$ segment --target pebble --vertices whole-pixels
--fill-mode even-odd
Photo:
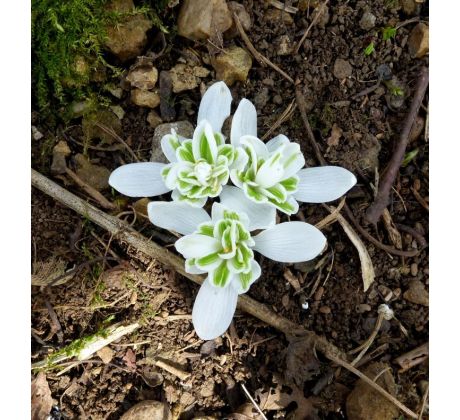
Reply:
[[[158,78],[158,70],[150,64],[151,65],[144,65],[136,67],[129,72],[126,78],[126,80],[130,82],[131,86],[138,88],[142,90],[149,90],[154,88],[157,82]]]
[[[421,187],[421,183],[420,179],[416,178],[413,185],[414,190],[419,191]],[[416,224],[416,228],[419,232],[420,231],[417,227],[417,223],[420,227],[421,225],[418,221]]]
[[[319,308],[319,312],[323,314],[330,314],[331,312],[331,308],[328,306],[322,306]]]
[[[421,3],[416,1],[417,0],[400,0],[400,3],[405,14],[406,14],[410,16],[414,16],[420,13],[421,5]]]
[[[292,48],[291,41],[288,35],[282,35],[275,40],[275,44],[277,44],[277,49],[276,54],[279,56],[290,55],[292,51]]]
[[[160,104],[160,97],[158,93],[151,91],[147,91],[135,88],[131,92],[131,101],[135,104],[142,107],[155,108]]]
[[[416,275],[417,277],[418,271],[418,264],[416,263],[412,263],[410,267],[410,271],[411,275],[415,277]]]
[[[165,403],[157,401],[151,400],[145,400],[139,403],[138,403],[132,407],[125,413],[120,417],[120,420],[172,420],[173,417],[169,408]]]
[[[152,110],[151,110],[148,115],[147,117],[147,121],[152,128],[156,128],[158,125],[162,123],[162,119],[161,118],[156,111]]]
[[[247,32],[251,29],[252,25],[250,16],[243,5],[235,1],[231,1],[227,3],[229,9],[232,14],[236,14],[244,30]],[[224,33],[227,38],[232,38],[236,37],[239,33],[235,23],[232,18],[232,24],[230,28]]]
[[[429,27],[423,23],[419,23],[414,27],[409,36],[407,44],[411,56],[417,58],[421,58],[429,52]]]
[[[314,300],[316,301],[320,301],[324,293],[325,289],[323,286],[320,286],[317,290],[314,295]]]
[[[392,298],[393,294],[392,290],[386,286],[384,285],[379,285],[378,287],[378,291],[380,292],[383,297],[385,301],[389,301]]]
[[[392,420],[398,417],[399,410],[395,405],[361,379],[357,380],[354,388],[347,398],[346,407],[347,418],[350,420]],[[378,375],[380,375],[376,381],[383,388],[392,395],[396,396],[396,385],[391,370],[390,366],[384,363],[379,362],[370,364],[364,371],[364,374],[373,380]]]
[[[228,30],[232,25],[232,16],[225,0],[185,0],[182,4],[178,18],[178,34],[195,41],[207,39],[216,32],[222,33]]]
[[[252,60],[251,56],[247,51],[239,47],[233,46],[224,50],[224,52],[219,54],[211,60],[212,65],[216,71],[216,77],[218,80],[222,80],[229,86],[233,85],[235,81],[245,82],[248,76],[249,71],[252,66]]]
[[[409,285],[409,289],[404,292],[403,297],[410,302],[421,305],[425,306],[429,306],[429,296],[428,292],[422,282],[418,280],[412,280]]]
[[[44,137],[42,133],[34,126],[32,124],[32,138],[37,141],[43,138]]]
[[[425,122],[424,118],[419,115],[418,115],[414,121],[409,136],[409,143],[416,141],[420,136],[424,130],[425,126]]]
[[[95,189],[100,191],[109,187],[108,180],[111,173],[109,169],[99,164],[94,164],[89,161],[89,159],[82,154],[76,154],[75,157],[75,161],[77,165],[76,173],[83,181],[91,186]]]
[[[117,115],[111,109],[100,109],[93,112],[84,114],[82,121],[82,129],[86,140],[98,139],[107,144],[112,144],[116,141],[112,135],[108,133],[97,124],[101,124],[108,128],[113,130],[117,135],[122,135],[122,127],[121,122]]]
[[[67,167],[66,162],[66,158],[72,153],[67,143],[63,139],[54,146],[53,151],[53,155],[51,167],[51,171],[54,175],[66,173],[66,169]]]
[[[273,97],[273,102],[278,105],[281,105],[283,103],[283,99],[280,94],[279,96],[278,94]]]
[[[357,306],[357,312],[359,313],[363,313],[371,311],[372,308],[371,307],[369,304],[360,304],[358,305]]]
[[[376,21],[376,16],[371,13],[372,12],[366,11],[365,11],[362,16],[360,21],[359,24],[362,29],[367,31],[368,30],[372,29],[375,25]]]
[[[215,384],[214,380],[210,379],[208,380],[207,380],[201,388],[200,391],[200,395],[203,397],[209,397],[213,395],[214,395],[214,390]]]
[[[325,28],[325,27],[329,22],[330,19],[329,6],[319,5],[312,11],[311,17],[312,21],[316,19],[317,19],[316,23],[316,25],[320,28]],[[316,17],[321,10],[321,15],[317,18]]]
[[[340,58],[339,58],[335,61],[333,69],[333,73],[335,77],[341,80],[351,76],[352,72],[352,67],[348,61]]]
[[[188,121],[178,121],[176,122],[159,124],[155,129],[154,134],[152,140],[152,148],[150,161],[154,162],[169,163],[161,149],[161,140],[164,135],[171,133],[171,129],[174,129],[178,135],[189,139],[193,137],[194,128],[192,124]]]
[[[287,25],[293,25],[294,21],[290,14],[279,9],[274,8],[270,8],[272,9],[269,9],[265,12],[264,19],[272,24],[279,22],[284,24]]]
[[[123,63],[140,55],[147,43],[147,33],[153,26],[153,22],[142,14],[136,14],[134,15],[129,15],[120,23],[115,26],[109,26],[107,29],[107,37],[104,38],[105,47]],[[117,0],[110,3],[109,8],[117,12],[128,12],[134,10],[134,5],[132,0]]]
[[[114,354],[114,352],[110,347],[106,346],[101,349],[97,351],[97,354],[100,358],[105,364],[110,363],[110,362],[113,358]]]
[[[200,82],[200,78],[207,77],[210,72],[207,68],[197,66],[193,67],[187,64],[179,63],[174,66],[169,72],[171,79],[173,92],[176,93],[196,88]]]

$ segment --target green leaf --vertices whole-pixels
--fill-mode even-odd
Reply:
[[[372,54],[375,50],[375,46],[373,40],[364,50],[364,55],[368,56]]]
[[[384,41],[388,40],[395,37],[396,35],[397,29],[394,27],[386,27],[382,29],[382,36]]]
[[[417,148],[407,153],[404,157],[401,167],[406,167],[417,155],[419,151],[419,149]]]

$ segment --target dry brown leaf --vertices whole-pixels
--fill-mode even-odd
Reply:
[[[350,240],[356,248],[358,252],[361,264],[363,282],[364,288],[365,293],[374,280],[375,278],[375,273],[372,261],[366,247],[358,235],[344,218],[341,214],[337,214],[337,220],[341,225]],[[335,209],[334,207],[328,206],[329,211],[332,213]]]
[[[304,337],[295,337],[290,340],[286,355],[286,366],[285,377],[289,383],[293,383],[301,387],[305,381],[310,380],[315,376],[320,373],[321,364],[316,356],[314,348],[315,343],[311,336],[308,335]]]
[[[48,383],[44,372],[40,372],[37,376],[32,382],[31,387],[31,420],[42,420],[46,419],[49,415],[53,405],[53,401]]]
[[[39,261],[33,264],[33,273],[31,277],[31,282],[33,286],[52,286],[61,285],[67,282],[73,278],[75,272],[73,272],[65,276],[65,272],[67,264],[64,260],[53,256],[45,261]]]
[[[132,349],[130,348],[128,348],[122,360],[124,361],[128,369],[133,372],[136,371],[137,366],[136,365],[136,356]]]
[[[334,123],[332,127],[330,136],[327,140],[327,143],[329,147],[334,147],[339,145],[339,141],[343,133],[342,129],[339,127]]]
[[[386,207],[382,214],[383,221],[388,233],[390,240],[397,249],[402,249],[402,240],[400,232],[397,229],[393,221],[389,211]]]

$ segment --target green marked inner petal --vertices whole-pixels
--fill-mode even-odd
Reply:
[[[277,202],[282,203],[286,201],[287,197],[287,193],[285,189],[282,185],[278,184],[275,185],[269,188],[264,189],[267,193],[266,195],[270,198],[268,199],[273,199]]]
[[[214,225],[214,229],[213,234],[216,239],[221,239],[226,229],[229,225],[229,221],[222,219],[224,220],[220,220]]]
[[[267,202],[267,198],[261,191],[261,190],[256,187],[251,186],[246,183],[242,186],[248,198],[256,202],[261,203]]]
[[[195,160],[193,156],[193,153],[183,146],[182,146],[177,149],[176,153],[177,159],[183,161],[187,161],[193,163]]]
[[[200,139],[200,145],[199,143],[200,149],[200,153],[201,157],[207,161],[209,163],[213,163],[214,161],[209,143],[205,133],[203,133]]]
[[[224,210],[223,214],[225,219],[236,220],[234,221],[239,221],[240,219],[237,213],[232,211],[226,210]]]
[[[212,223],[204,223],[198,226],[198,233],[202,234],[207,236],[214,237],[214,224]]]
[[[280,184],[285,188],[286,192],[291,193],[291,194],[297,191],[298,186],[299,178],[298,176],[293,176],[291,177],[286,179],[282,181],[280,181]]]
[[[243,290],[247,290],[251,282],[253,275],[252,270],[251,270],[246,273],[240,273],[239,275],[239,279],[242,285]]]
[[[227,284],[230,279],[230,274],[231,276],[230,270],[228,269],[226,261],[223,261],[221,265],[213,272],[212,276],[212,280],[214,284],[214,285],[218,286],[223,287]]]
[[[218,252],[196,259],[195,260],[195,265],[201,269],[205,270],[210,267],[206,267],[216,263],[219,259],[219,253]]]
[[[217,146],[219,146],[224,145],[225,141],[225,137],[220,133],[216,132],[215,134],[214,132],[214,136]]]
[[[274,200],[269,199],[269,203],[273,204],[276,208],[285,213],[290,215],[291,214],[295,213],[296,211],[295,207],[287,201],[281,203],[277,202]]]

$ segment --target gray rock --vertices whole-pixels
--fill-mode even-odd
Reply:
[[[216,31],[222,33],[229,29],[232,24],[232,16],[225,0],[185,0],[179,12],[178,21],[178,34],[195,41],[208,39]]]
[[[136,404],[132,407],[125,413],[121,416],[120,420],[172,420],[173,417],[169,408],[165,403],[157,401],[151,400],[146,400]]]
[[[368,30],[372,29],[375,25],[376,21],[376,16],[371,13],[372,12],[366,11],[363,14],[359,24],[362,29],[367,31]]]
[[[351,76],[352,72],[352,67],[349,62],[343,59],[339,58],[337,58],[334,64],[333,73],[335,77],[341,80]]]
[[[163,153],[161,149],[161,140],[164,135],[171,133],[171,129],[174,129],[178,135],[187,138],[193,138],[194,126],[188,121],[177,121],[179,122],[167,123],[161,124],[156,127],[152,141],[152,148],[150,161],[154,162],[169,163]]]
[[[250,30],[252,25],[250,16],[243,5],[235,1],[229,1],[228,5],[230,12],[236,14],[243,28],[246,32]],[[230,28],[225,33],[226,38],[232,38],[236,37],[239,32],[233,19],[232,24]]]
[[[404,292],[403,297],[410,302],[421,305],[425,306],[429,306],[429,294],[424,285],[421,281],[417,280],[412,280],[409,285],[408,290]]]
[[[152,128],[156,128],[157,126],[163,122],[161,118],[156,111],[152,110],[153,111],[150,111],[147,117],[147,121]]]
[[[77,154],[75,157],[75,161],[77,165],[76,174],[85,182],[97,190],[100,191],[109,187],[108,180],[110,175],[110,171],[105,167],[98,164],[94,164],[89,161],[85,156],[81,154]]]

